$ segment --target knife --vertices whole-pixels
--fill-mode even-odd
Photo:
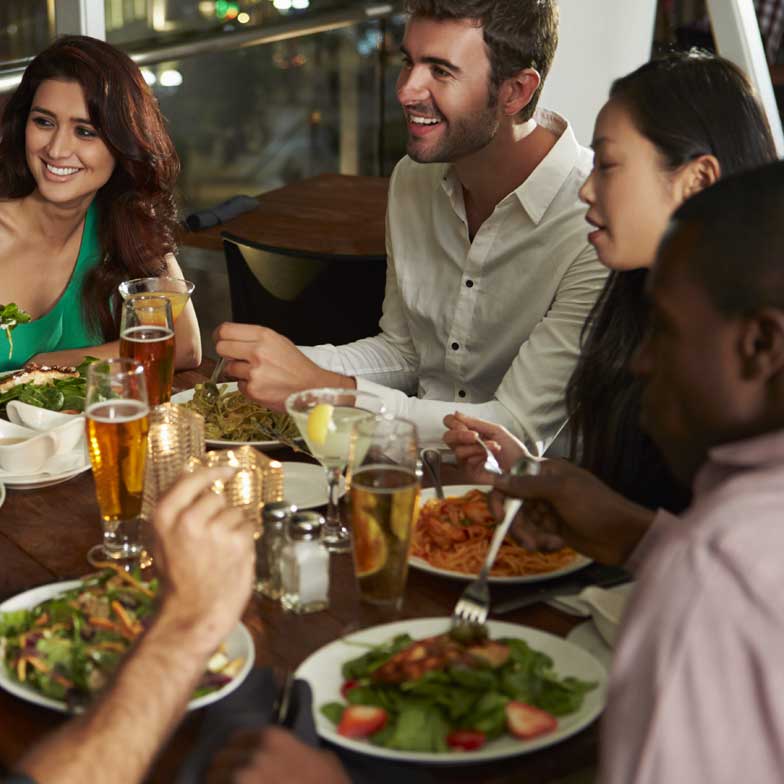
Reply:
[[[576,594],[589,585],[606,588],[625,583],[631,581],[632,577],[628,572],[618,567],[607,567],[596,564],[596,568],[587,567],[579,576],[564,582],[539,588],[523,596],[516,597],[493,605],[491,611],[491,615],[500,615],[541,602],[545,602],[558,596]]]

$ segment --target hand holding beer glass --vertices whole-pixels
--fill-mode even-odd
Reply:
[[[353,427],[349,463],[349,514],[352,536],[354,562],[360,597],[365,602],[401,609],[408,571],[408,560],[413,522],[417,510],[421,472],[419,463],[416,426],[406,420],[384,416],[376,416],[356,423]]]
[[[146,458],[149,408],[143,366],[125,357],[92,363],[87,370],[86,412],[88,445],[103,528],[103,543],[91,548],[87,560],[96,567],[100,562],[117,561],[128,567],[137,561],[142,550],[138,527],[142,500]]]
[[[153,406],[170,401],[171,396],[174,370],[174,333],[172,312],[170,300],[162,295],[138,294],[123,302],[120,335],[120,356],[135,360],[143,366],[146,379],[149,405]]]

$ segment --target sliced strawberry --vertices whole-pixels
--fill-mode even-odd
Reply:
[[[345,681],[342,685],[340,690],[341,696],[345,699],[348,693],[359,684],[358,679],[350,679]]]
[[[478,749],[484,745],[486,738],[484,733],[478,730],[466,729],[460,729],[450,732],[446,739],[449,747],[457,750],[472,751]]]
[[[388,718],[387,712],[382,708],[374,706],[358,705],[349,705],[343,712],[338,728],[338,734],[351,738],[364,738],[377,732],[385,726]]]
[[[551,732],[557,728],[557,719],[549,713],[536,707],[517,701],[510,701],[505,707],[508,731],[517,737],[523,739],[530,739]]]

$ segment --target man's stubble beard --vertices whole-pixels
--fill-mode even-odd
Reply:
[[[408,140],[407,153],[414,161],[421,163],[452,163],[480,151],[492,141],[498,131],[499,123],[496,113],[497,93],[491,90],[487,105],[480,115],[465,116],[450,122],[444,121],[447,131],[435,147],[418,152],[415,141]]]

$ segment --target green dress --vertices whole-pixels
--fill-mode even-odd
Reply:
[[[88,347],[105,342],[101,335],[91,330],[83,318],[82,305],[82,289],[84,280],[89,271],[101,261],[101,254],[98,232],[96,204],[93,200],[88,210],[85,220],[79,252],[73,273],[66,289],[50,311],[41,317],[26,324],[20,324],[13,331],[13,352],[10,358],[8,339],[4,330],[0,330],[0,371],[14,370],[23,366],[30,358],[39,353]]]

